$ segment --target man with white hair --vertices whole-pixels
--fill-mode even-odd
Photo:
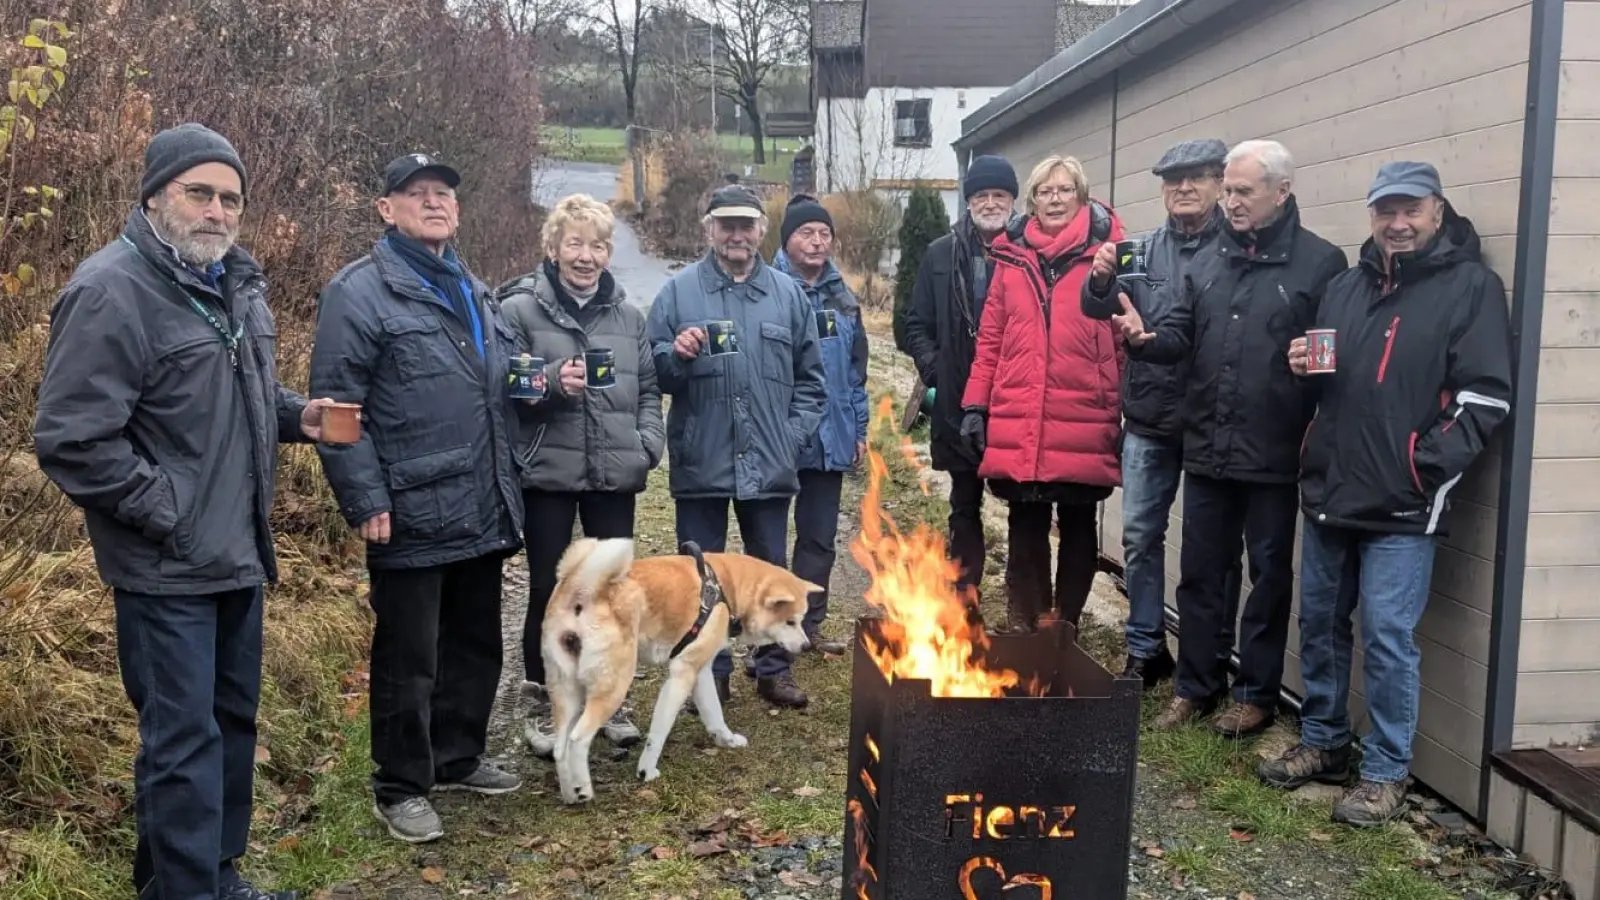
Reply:
[[[1232,687],[1233,704],[1212,721],[1212,729],[1233,738],[1262,732],[1275,717],[1291,610],[1299,448],[1311,415],[1312,398],[1288,366],[1288,344],[1314,323],[1326,284],[1348,264],[1342,250],[1301,226],[1292,187],[1292,157],[1277,141],[1243,141],[1227,153],[1223,182],[1224,225],[1215,249],[1186,269],[1173,302],[1147,332],[1138,310],[1124,296],[1119,320],[1134,359],[1191,366],[1183,415],[1185,488],[1180,582],[1177,591],[1180,628],[1176,696],[1155,727],[1175,728],[1214,710],[1223,698],[1226,682],[1219,637],[1237,610],[1225,591],[1230,563],[1247,550],[1252,584],[1239,627],[1240,672]]]
[[[786,568],[789,505],[799,490],[798,459],[801,449],[820,427],[825,401],[825,379],[815,320],[809,302],[793,278],[765,264],[758,251],[769,224],[759,198],[745,186],[729,184],[712,193],[704,220],[710,252],[672,278],[656,296],[647,319],[646,337],[652,343],[659,387],[672,398],[668,411],[669,488],[675,500],[677,541],[695,541],[707,553],[725,550],[730,502],[748,554]],[[774,644],[754,650],[758,694],[777,707],[798,708],[807,705],[807,696],[794,682],[788,652]],[[726,703],[730,694],[731,657],[721,653],[713,665],[718,695]]]

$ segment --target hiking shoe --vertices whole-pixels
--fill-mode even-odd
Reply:
[[[1141,679],[1145,690],[1150,690],[1163,681],[1172,677],[1176,669],[1176,663],[1169,651],[1164,646],[1155,657],[1145,658],[1128,655],[1122,677]]]
[[[1256,767],[1259,780],[1270,786],[1287,790],[1293,790],[1313,781],[1327,784],[1342,785],[1348,780],[1351,747],[1348,743],[1336,750],[1324,750],[1297,743],[1275,759],[1263,761]]]
[[[785,672],[781,675],[758,678],[757,694],[772,704],[781,708],[799,709],[808,706],[809,699],[805,692],[798,687],[791,672]]]
[[[434,791],[467,791],[488,795],[497,795],[512,792],[521,787],[521,779],[515,775],[502,770],[488,762],[480,762],[477,768],[470,774],[458,781],[436,783]]]
[[[829,638],[818,632],[807,636],[806,651],[820,653],[825,655],[836,656],[845,655],[848,651],[848,644],[840,640]]]
[[[1275,711],[1252,704],[1235,702],[1226,710],[1214,718],[1211,723],[1212,730],[1221,735],[1232,738],[1241,738],[1259,734],[1267,729],[1275,720]]]
[[[411,797],[392,805],[385,805],[376,801],[373,806],[374,814],[394,838],[409,843],[424,843],[439,839],[444,835],[441,819],[425,797]]]
[[[601,728],[601,735],[618,748],[632,747],[641,740],[641,733],[631,719],[632,709],[624,703]]]
[[[1357,827],[1378,827],[1399,817],[1406,810],[1404,783],[1380,783],[1363,779],[1335,805],[1332,815],[1334,821]]]
[[[220,893],[220,900],[298,900],[299,894],[294,891],[280,891],[272,892],[260,890],[247,882],[240,880],[224,887]]]
[[[553,759],[556,741],[553,723],[553,709],[545,687],[537,683],[524,681],[521,690],[525,704],[523,728],[525,741],[530,753],[536,757],[548,760]]]
[[[1151,727],[1156,731],[1171,731],[1190,724],[1210,712],[1211,704],[1175,696],[1168,707],[1153,720]]]

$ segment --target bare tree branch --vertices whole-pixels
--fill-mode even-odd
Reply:
[[[775,67],[802,58],[808,43],[809,20],[808,5],[802,0],[703,0],[706,15],[716,35],[717,51],[715,61],[706,63],[707,74],[720,94],[739,105],[749,119],[754,140],[754,163],[765,163],[763,119],[758,96]]]

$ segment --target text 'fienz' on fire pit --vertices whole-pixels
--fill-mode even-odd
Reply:
[[[1125,900],[1141,693],[1140,679],[1114,677],[1077,646],[1075,628],[1059,621],[1025,635],[988,635],[955,586],[957,570],[945,555],[943,537],[925,526],[903,535],[879,509],[879,492],[888,468],[876,453],[869,453],[869,485],[862,509],[862,531],[851,550],[873,579],[866,598],[877,614],[858,620],[854,645],[849,773],[845,823],[844,900],[1078,900]]]

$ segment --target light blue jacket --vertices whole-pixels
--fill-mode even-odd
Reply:
[[[661,391],[670,397],[667,420],[670,491],[675,498],[726,498],[745,500],[793,496],[799,490],[797,461],[801,449],[817,430],[824,406],[824,377],[813,312],[793,279],[760,262],[747,280],[739,284],[726,275],[708,254],[673,277],[654,299],[646,324]],[[704,328],[709,320],[732,320],[740,346],[740,353],[714,357],[704,352],[692,360],[679,359],[672,349],[676,335],[689,326]]]
[[[799,459],[799,469],[818,471],[847,471],[853,468],[857,444],[866,440],[869,417],[868,398],[866,388],[869,348],[858,301],[846,286],[838,269],[830,259],[816,284],[808,284],[792,265],[785,252],[779,250],[774,264],[776,268],[791,275],[805,294],[813,314],[824,309],[834,310],[838,338],[819,341],[825,377],[826,395],[820,427],[815,437],[803,447]]]

